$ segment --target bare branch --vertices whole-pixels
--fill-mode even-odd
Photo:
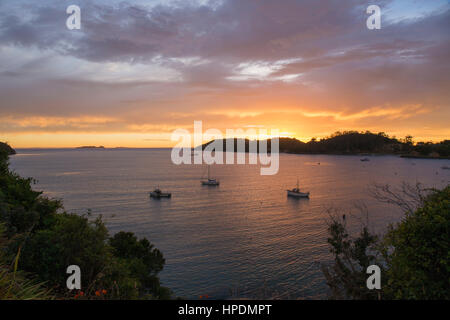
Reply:
[[[377,200],[381,202],[395,205],[399,207],[406,213],[411,213],[415,211],[418,207],[422,206],[427,195],[430,190],[425,188],[418,182],[414,186],[406,182],[402,182],[401,186],[395,189],[386,183],[386,185],[374,184],[370,189],[371,195]]]

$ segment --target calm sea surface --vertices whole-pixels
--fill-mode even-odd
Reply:
[[[221,181],[220,187],[201,186],[199,180],[206,175],[206,167],[199,165],[172,165],[169,149],[72,150],[19,149],[16,156],[11,157],[11,167],[21,175],[38,179],[35,190],[42,190],[50,197],[63,199],[66,210],[83,214],[90,208],[94,216],[102,214],[110,232],[131,231],[142,237],[146,237],[162,251],[166,259],[164,270],[160,275],[163,285],[170,287],[179,297],[194,298],[206,294],[213,298],[245,297],[254,298],[274,297],[314,299],[326,297],[327,290],[319,265],[330,261],[326,239],[327,208],[339,209],[349,217],[351,227],[356,230],[360,223],[355,207],[364,203],[369,209],[369,223],[373,231],[382,232],[388,223],[399,221],[401,214],[396,208],[382,204],[371,198],[368,188],[372,183],[387,183],[398,186],[403,180],[413,183],[419,181],[429,187],[442,187],[450,182],[450,171],[440,169],[445,165],[450,166],[449,160],[404,159],[392,156],[372,156],[369,162],[361,162],[359,156],[300,155],[280,154],[280,169],[278,175],[261,177],[259,165],[213,165],[211,174]],[[296,186],[297,176],[302,187],[312,193],[309,200],[287,198],[285,189]],[[149,198],[148,192],[157,186],[172,193],[172,199],[153,200]]]

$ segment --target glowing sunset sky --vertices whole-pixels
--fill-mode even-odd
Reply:
[[[0,8],[0,141],[8,141],[15,147],[70,147],[84,145],[143,147],[173,146],[169,135],[177,128],[192,129],[194,120],[202,120],[205,128],[231,129],[255,126],[278,129],[284,134],[308,141],[312,137],[323,137],[339,130],[383,131],[401,138],[410,133],[417,140],[441,140],[450,138],[450,6],[448,0],[376,0],[363,1],[345,0],[253,0],[63,1],[1,0]],[[366,8],[373,3],[382,8],[382,30],[366,29]],[[71,3],[81,7],[81,30],[68,30],[66,9]]]

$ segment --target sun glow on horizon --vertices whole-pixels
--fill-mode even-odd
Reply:
[[[172,132],[153,132],[149,133],[141,132],[81,133],[83,132],[67,133],[29,132],[27,133],[18,133],[1,135],[1,141],[7,142],[15,148],[72,148],[90,145],[111,148],[125,147],[130,148],[170,148],[175,146],[178,142],[171,140]],[[329,136],[338,131],[355,131],[364,132],[367,130],[343,129],[331,130],[326,133],[309,134],[301,133],[294,130],[278,131],[278,134],[272,134],[270,129],[264,129],[268,133],[258,133],[258,129],[264,128],[258,125],[253,132],[255,135],[247,135],[253,130],[247,131],[243,129],[244,134],[235,134],[231,136],[226,135],[226,129],[222,130],[223,138],[242,138],[263,140],[277,137],[284,138],[294,138],[303,142],[308,142],[314,139],[320,140]],[[414,142],[438,142],[449,139],[450,133],[447,129],[440,135],[435,132],[431,136],[427,135],[413,135]],[[410,134],[411,130],[400,133],[397,131],[390,132],[386,130],[368,130],[374,133],[384,132],[391,137],[402,138]],[[193,134],[193,132],[190,127],[185,129]],[[193,139],[190,144],[194,146]],[[209,142],[205,140],[201,143]]]

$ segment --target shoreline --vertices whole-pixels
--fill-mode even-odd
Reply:
[[[279,153],[289,154],[294,155],[322,155],[345,156],[359,156],[364,157],[371,156],[394,156],[402,158],[416,159],[437,160],[450,160],[450,157],[440,157],[425,156],[404,154],[386,153],[315,153],[301,152],[279,151]],[[20,154],[20,151],[39,150],[44,150],[77,151],[77,150],[84,151],[88,150],[101,151],[141,150],[168,150],[173,149],[169,147],[165,148],[143,148],[139,147],[135,148],[131,147],[114,147],[110,148],[106,147],[100,148],[83,148],[75,147],[71,148],[70,147],[66,148],[15,148],[17,154],[11,154],[10,156]],[[234,153],[238,153],[237,151],[233,151]],[[228,152],[226,151],[222,151],[223,153]],[[249,153],[247,150],[245,153]]]

